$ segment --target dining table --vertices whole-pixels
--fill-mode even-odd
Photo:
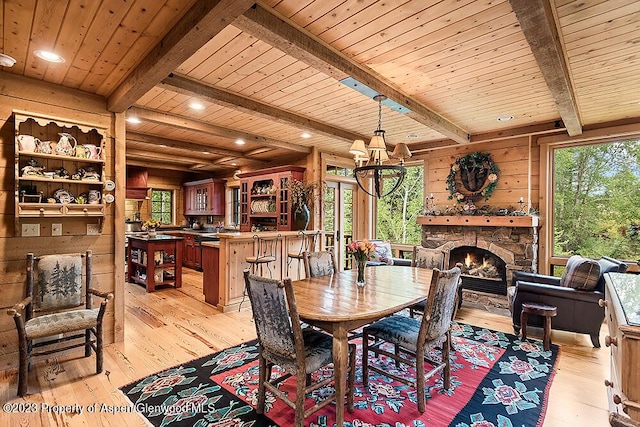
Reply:
[[[333,335],[333,355],[336,401],[336,426],[343,426],[344,418],[344,400],[346,393],[346,379],[348,367],[348,332],[355,330],[377,320],[395,313],[425,299],[428,295],[433,270],[413,267],[386,266],[367,267],[365,273],[365,286],[356,286],[356,270],[346,270],[328,275],[302,279],[293,282],[297,308],[300,319]]]

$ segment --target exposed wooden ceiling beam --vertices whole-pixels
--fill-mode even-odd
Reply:
[[[171,155],[157,151],[153,151],[146,149],[140,149],[128,148],[126,153],[127,157],[136,158],[145,158],[152,161],[165,162],[169,160],[178,164],[191,165],[198,163],[203,163],[212,164],[215,162],[202,158],[188,157]]]
[[[522,30],[529,44],[550,92],[554,99],[569,135],[573,136],[582,134],[582,128],[578,106],[572,84],[567,61],[565,57],[549,0],[509,0],[512,8],[516,15]]]
[[[187,141],[173,139],[169,139],[154,135],[131,132],[127,132],[126,136],[127,140],[136,141],[157,146],[164,145],[171,148],[188,150],[192,152],[207,152],[222,156],[230,156],[238,158],[244,158],[247,156],[243,152],[232,150],[218,148],[202,144],[199,144]],[[250,156],[246,158],[252,159]]]
[[[107,100],[107,108],[114,112],[122,112],[135,103],[138,99],[192,55],[239,16],[252,6],[255,0],[198,0],[191,8],[149,53],[112,93]]]
[[[410,111],[407,115],[416,121],[433,129],[458,143],[469,143],[469,135],[466,131],[426,106],[416,101],[409,95],[402,92],[370,68],[362,66],[285,18],[277,14],[274,10],[267,9],[257,4],[234,21],[233,25],[245,32],[267,43],[322,72],[339,80],[351,77],[402,105],[406,106]]]
[[[357,139],[367,140],[365,136],[299,115],[286,110],[282,109],[211,86],[192,80],[180,75],[174,74],[162,80],[157,86],[171,91],[189,96],[194,96],[212,103],[237,110],[280,123],[297,127],[303,130],[310,130],[329,137],[342,139],[350,143]]]
[[[131,156],[127,155],[126,164],[129,166],[137,166],[141,167],[161,169],[168,170],[173,170],[187,172],[194,172],[191,168],[179,165],[175,163],[158,162],[150,161],[145,160],[145,158],[134,158]]]
[[[212,124],[154,110],[137,107],[131,107],[130,112],[142,120],[147,120],[153,122],[182,128],[211,135],[215,135],[232,140],[241,138],[248,142],[274,147],[296,152],[307,153],[311,152],[311,148],[302,146],[295,144],[245,132],[214,125]]]

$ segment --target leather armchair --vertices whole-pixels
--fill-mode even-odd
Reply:
[[[514,333],[519,334],[521,326],[520,318],[522,310],[522,303],[531,302],[556,306],[558,315],[552,318],[552,329],[588,334],[594,347],[600,348],[599,336],[605,313],[604,308],[599,306],[598,301],[604,298],[604,273],[613,272],[625,272],[628,266],[623,262],[607,257],[602,257],[598,262],[600,269],[600,276],[594,290],[582,290],[564,286],[559,286],[562,278],[523,272],[514,272],[513,285],[508,290]],[[527,325],[542,326],[542,319],[534,316]]]

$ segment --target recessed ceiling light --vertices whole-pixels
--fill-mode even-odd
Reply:
[[[168,146],[164,144],[159,144],[159,147],[163,147],[165,148]]]
[[[233,162],[235,163],[231,163],[232,166],[237,166],[237,163]]]
[[[406,135],[406,138],[409,139],[415,139],[419,138],[419,135],[415,133],[413,133]]]
[[[138,117],[132,116],[131,117],[127,117],[126,120],[128,123],[135,124],[140,124],[141,122],[141,121]]]
[[[510,115],[506,115],[508,116],[501,116],[497,118],[497,121],[504,122],[509,121],[514,119],[514,116]]]
[[[303,138],[307,139],[311,137],[311,136],[312,135],[307,132],[303,132],[300,136]]]
[[[211,154],[211,153],[207,151],[203,151],[202,154],[208,155]]]
[[[41,50],[37,50],[33,52],[37,57],[52,63],[61,63],[65,62],[65,59],[59,55],[55,53],[49,51]]]
[[[196,110],[204,110],[205,108],[205,106],[201,103],[197,102],[193,101],[195,102],[191,102],[189,105],[190,108]]]
[[[5,67],[11,67],[16,64],[16,60],[12,57],[8,55],[1,53],[0,54],[0,66]]]
[[[245,143],[245,141],[241,139],[237,139],[235,142],[236,145],[244,145]]]

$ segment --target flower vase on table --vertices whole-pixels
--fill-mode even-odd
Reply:
[[[355,241],[347,245],[347,250],[354,258],[357,270],[356,285],[363,288],[366,284],[365,277],[365,268],[367,260],[371,258],[375,250],[376,245],[365,239],[361,241]]]
[[[366,259],[360,259],[356,258],[357,275],[356,284],[358,287],[362,287],[366,285],[365,277],[365,273]]]
[[[155,237],[157,236],[157,232],[155,228],[149,228],[147,232],[149,237]]]

